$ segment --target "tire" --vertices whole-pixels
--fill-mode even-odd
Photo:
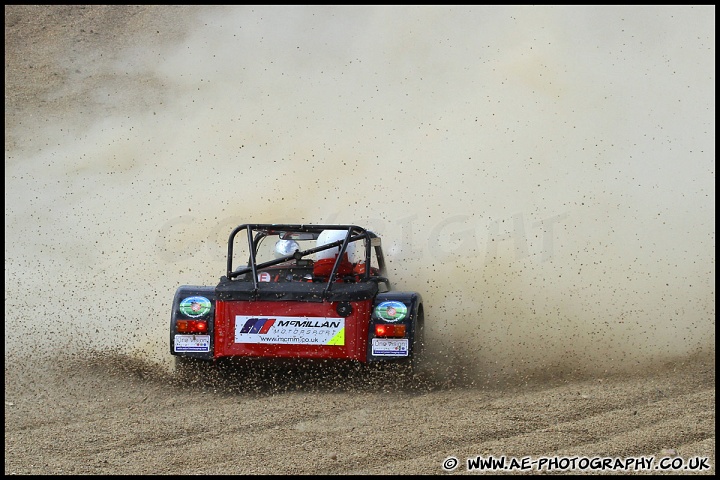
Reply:
[[[409,367],[410,373],[415,376],[422,374],[425,366],[425,357],[426,355],[425,340],[424,312],[421,304],[418,310],[415,326],[413,346],[412,347],[412,356],[410,360]]]
[[[405,388],[415,388],[425,383],[425,375],[427,367],[426,360],[424,314],[422,307],[420,305],[415,323],[413,335],[413,342],[411,348],[411,357],[398,361],[385,364],[378,364],[376,368],[396,379],[396,381]]]
[[[214,375],[215,367],[213,360],[203,360],[186,356],[176,355],[174,358],[174,375],[176,379],[185,383],[197,384],[206,383]]]

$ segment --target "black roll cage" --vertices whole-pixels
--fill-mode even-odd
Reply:
[[[258,271],[262,269],[283,263],[293,259],[299,260],[308,255],[340,246],[340,252],[334,264],[325,291],[325,295],[329,292],[337,276],[343,255],[346,251],[349,244],[357,241],[364,240],[364,261],[367,266],[359,281],[381,281],[389,284],[386,274],[385,262],[380,238],[372,232],[356,225],[286,224],[243,224],[232,230],[228,242],[227,267],[227,280],[232,280],[244,274],[252,272],[253,287],[256,292],[258,288]],[[300,233],[311,233],[315,239],[323,230],[342,230],[347,231],[345,238],[328,244],[301,251],[297,250],[292,254],[258,264],[256,256],[260,241],[269,235],[282,234],[287,232]],[[248,260],[249,266],[244,266],[233,270],[233,247],[236,236],[244,230],[246,231],[250,255]],[[371,278],[370,260],[374,247],[380,276]]]

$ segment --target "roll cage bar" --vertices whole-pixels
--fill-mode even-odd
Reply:
[[[244,274],[252,272],[253,286],[256,291],[258,287],[258,271],[262,269],[283,263],[293,259],[300,260],[305,256],[340,246],[340,251],[333,266],[325,293],[329,291],[337,274],[343,256],[349,244],[364,239],[364,262],[368,267],[362,275],[361,279],[368,282],[371,278],[370,265],[373,247],[377,259],[380,276],[378,280],[387,282],[384,257],[381,246],[381,239],[374,233],[356,225],[278,224],[244,224],[237,227],[231,232],[228,242],[227,267],[227,279],[232,280]],[[258,247],[261,240],[270,235],[289,233],[310,233],[315,240],[323,230],[343,230],[348,232],[345,238],[328,244],[304,250],[297,250],[292,254],[258,264],[256,256]],[[250,255],[248,265],[233,270],[233,247],[236,236],[245,229],[246,232]]]

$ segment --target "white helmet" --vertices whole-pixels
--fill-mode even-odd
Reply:
[[[316,245],[319,246],[326,245],[345,238],[347,234],[347,230],[323,230],[317,238]],[[316,253],[316,258],[317,260],[329,258],[333,258],[339,254],[340,246],[328,249]],[[351,260],[354,257],[355,247],[355,242],[353,242],[348,245],[346,252]]]

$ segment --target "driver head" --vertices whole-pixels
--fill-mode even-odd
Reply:
[[[343,240],[347,235],[347,230],[323,230],[317,238],[316,245],[319,246],[326,245],[339,240]],[[317,252],[316,257],[317,260],[328,258],[333,258],[337,256],[340,250],[340,246],[322,251]],[[354,258],[355,242],[348,244],[346,252],[349,258]]]

